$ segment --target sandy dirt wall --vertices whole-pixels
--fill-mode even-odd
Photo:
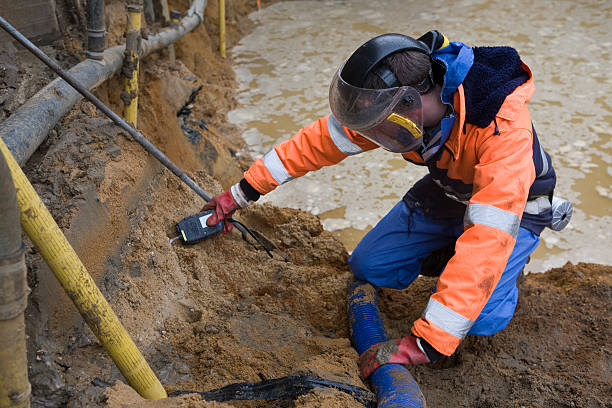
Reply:
[[[56,127],[24,168],[28,176],[103,292],[110,300],[123,289],[121,279],[124,272],[137,276],[142,266],[129,260],[132,253],[130,234],[147,227],[142,225],[143,215],[162,174],[162,167],[137,144],[128,139],[118,128],[86,102],[80,102]],[[140,82],[139,129],[171,158],[190,174],[196,170],[215,175],[226,185],[239,179],[248,162],[239,157],[240,144],[227,142],[238,139],[237,130],[225,124],[224,117],[233,104],[234,75],[227,60],[221,59],[209,33],[218,11],[208,6],[204,25],[175,45],[179,59],[174,65],[169,62],[166,51],[150,56],[141,62]],[[63,355],[72,354],[74,349],[97,343],[35,248],[28,247],[29,283],[33,290],[28,311],[29,354],[33,357],[30,380],[34,386],[34,405],[56,406],[69,403],[82,387],[71,383],[71,371]],[[27,53],[9,47],[0,51],[0,62],[9,64],[2,77],[9,91],[2,100],[3,114],[7,116],[53,76]],[[64,19],[73,25],[63,28],[64,38],[44,51],[59,59],[66,68],[83,58],[83,38],[78,18],[71,20],[70,13],[78,15],[78,10],[70,10]],[[252,25],[245,15],[255,7],[244,0],[228,3],[228,46]],[[107,5],[108,46],[122,42],[122,33],[125,27],[125,9],[122,1],[109,1]],[[119,95],[122,89],[122,78],[116,77],[96,89],[95,93],[118,113],[123,113]],[[203,87],[188,117],[178,118],[176,113],[186,103],[193,91]],[[214,67],[194,73],[180,60],[184,50],[193,54],[185,59],[194,66],[205,60]],[[168,193],[164,199],[180,209],[188,194]],[[170,2],[171,9],[186,10],[189,1]],[[201,207],[202,200],[191,195],[189,199]],[[181,213],[169,225],[188,214]],[[182,130],[181,125],[191,130],[190,135]],[[147,27],[149,33],[160,27]],[[79,404],[87,405],[87,396]]]

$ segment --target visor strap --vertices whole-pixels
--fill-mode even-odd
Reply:
[[[379,65],[373,68],[372,71],[374,73],[390,88],[397,87],[401,85],[391,70],[387,66],[383,64],[379,64]]]
[[[372,72],[378,76],[389,88],[398,87],[402,85],[397,78],[393,73],[385,64],[380,64],[371,70]],[[433,72],[431,66],[428,73],[428,74],[421,83],[411,86],[420,94],[424,94],[428,92],[432,87],[434,82],[433,77]]]

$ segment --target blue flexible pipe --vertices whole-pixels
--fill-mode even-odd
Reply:
[[[351,334],[354,346],[360,355],[371,346],[388,340],[386,332],[378,311],[376,289],[368,283],[361,281],[357,281],[351,285],[348,308],[348,315],[351,328]],[[426,404],[423,396],[415,380],[406,368],[399,364],[385,364],[376,370],[370,377],[370,381],[376,392],[379,408],[411,407],[416,408],[424,408]]]

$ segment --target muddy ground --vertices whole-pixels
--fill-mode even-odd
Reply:
[[[169,245],[177,221],[200,210],[203,201],[86,102],[81,102],[68,114],[25,166],[26,173],[167,390],[210,390],[233,383],[304,374],[364,387],[357,374],[356,353],[349,342],[346,315],[346,291],[351,279],[346,250],[333,234],[323,230],[318,218],[307,212],[256,204],[240,213],[238,219],[269,237],[279,249],[272,259],[256,244],[244,242],[239,233],[220,235],[193,246]],[[431,407],[612,407],[611,312],[612,267],[583,263],[525,277],[520,284],[520,298],[516,316],[503,332],[488,338],[468,338],[455,355],[436,364],[410,368]],[[235,82],[230,59],[222,60],[217,53],[216,1],[207,5],[205,24],[176,44],[177,62],[171,65],[165,52],[142,60],[139,129],[213,196],[237,181],[252,160],[243,151],[239,130],[227,123],[226,114],[235,106]],[[154,402],[142,400],[125,382],[38,254],[28,241],[28,279],[33,291],[26,314],[33,406],[187,407],[360,407],[351,396],[334,390],[315,391],[291,401],[208,403],[195,394]],[[3,119],[53,76],[23,52],[5,45],[0,62],[9,67],[0,79],[5,98],[0,101]],[[424,307],[435,280],[421,277],[406,291],[381,290],[380,307],[390,336],[405,336]],[[78,17],[66,13],[63,39],[48,49],[68,67],[83,57]],[[236,0],[227,3],[229,47],[255,24],[245,16],[256,8],[254,1]],[[109,46],[121,42],[124,18],[122,1],[107,1]],[[121,80],[116,77],[96,90],[97,95],[121,113]],[[177,113],[201,85],[187,116],[177,117]],[[188,1],[169,1],[172,8],[186,10]]]

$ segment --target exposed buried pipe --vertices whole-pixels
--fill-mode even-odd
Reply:
[[[170,11],[170,25],[173,26],[177,26],[179,22],[179,19],[181,15],[179,11],[175,10],[171,10],[173,11]],[[176,55],[174,45],[170,45],[168,48],[168,56],[171,63],[171,64],[175,64],[176,60]]]
[[[80,93],[74,89],[63,79],[57,78],[46,86],[25,103],[0,125],[0,136],[5,142],[19,164],[23,165],[45,139],[50,131],[61,119],[81,98]],[[121,69],[125,45],[105,49],[103,61],[97,61],[90,59],[84,61],[71,68],[68,72],[86,88],[91,89],[101,84]],[[203,12],[207,0],[195,0],[177,26],[151,36],[146,40],[141,42],[141,58],[164,48],[173,43],[200,25],[203,21]]]
[[[114,112],[103,103],[85,87],[66,71],[62,70],[56,62],[45,54],[22,34],[0,16],[0,27],[4,29],[14,38],[65,80],[75,89],[84,96],[118,125],[132,136],[132,138],[142,146],[161,163],[206,201],[210,201],[211,197],[200,187],[196,183],[162,152],[132,126]],[[269,256],[272,257],[270,249],[276,247],[268,239],[263,240],[241,223],[234,219],[230,219],[237,228],[242,234],[244,240],[247,241],[247,233],[255,238],[266,250]]]
[[[226,58],[225,30],[226,26],[225,21],[225,0],[218,0],[218,5],[219,11],[218,9],[219,27],[219,48],[220,54],[222,58]]]
[[[359,354],[363,353],[371,346],[388,340],[386,332],[378,311],[376,289],[368,283],[359,280],[352,285],[349,293],[348,314],[353,344]],[[379,408],[407,407],[422,408],[426,406],[424,398],[416,382],[410,373],[402,364],[385,364],[378,368],[370,377],[370,381],[376,392]]]
[[[26,278],[26,267],[24,257],[24,249],[21,238],[21,228],[19,220],[19,209],[15,189],[9,168],[3,156],[0,153],[0,309],[0,407],[29,407],[31,387],[28,378],[24,315],[27,304],[27,295],[29,291]]]
[[[18,253],[22,246],[21,235],[21,227],[19,221],[19,210],[13,182],[9,169],[4,159],[0,155],[0,249],[0,260]]]
[[[86,15],[87,13],[87,49],[86,53],[87,57],[97,60],[101,60],[104,58],[105,40],[106,30],[105,26],[104,5],[104,0],[87,0]]]
[[[79,311],[82,316],[128,382],[142,397],[149,399],[162,399],[168,395],[97,286],[70,244],[2,140],[0,140],[0,156],[4,156],[11,171],[17,191],[17,198],[19,203],[21,224],[41,255]]]
[[[169,8],[167,0],[156,0],[156,4],[158,11],[161,15],[160,18],[164,25],[171,25],[172,20],[170,15]],[[168,57],[171,63],[174,64],[176,59],[174,46],[170,45],[168,48]]]

